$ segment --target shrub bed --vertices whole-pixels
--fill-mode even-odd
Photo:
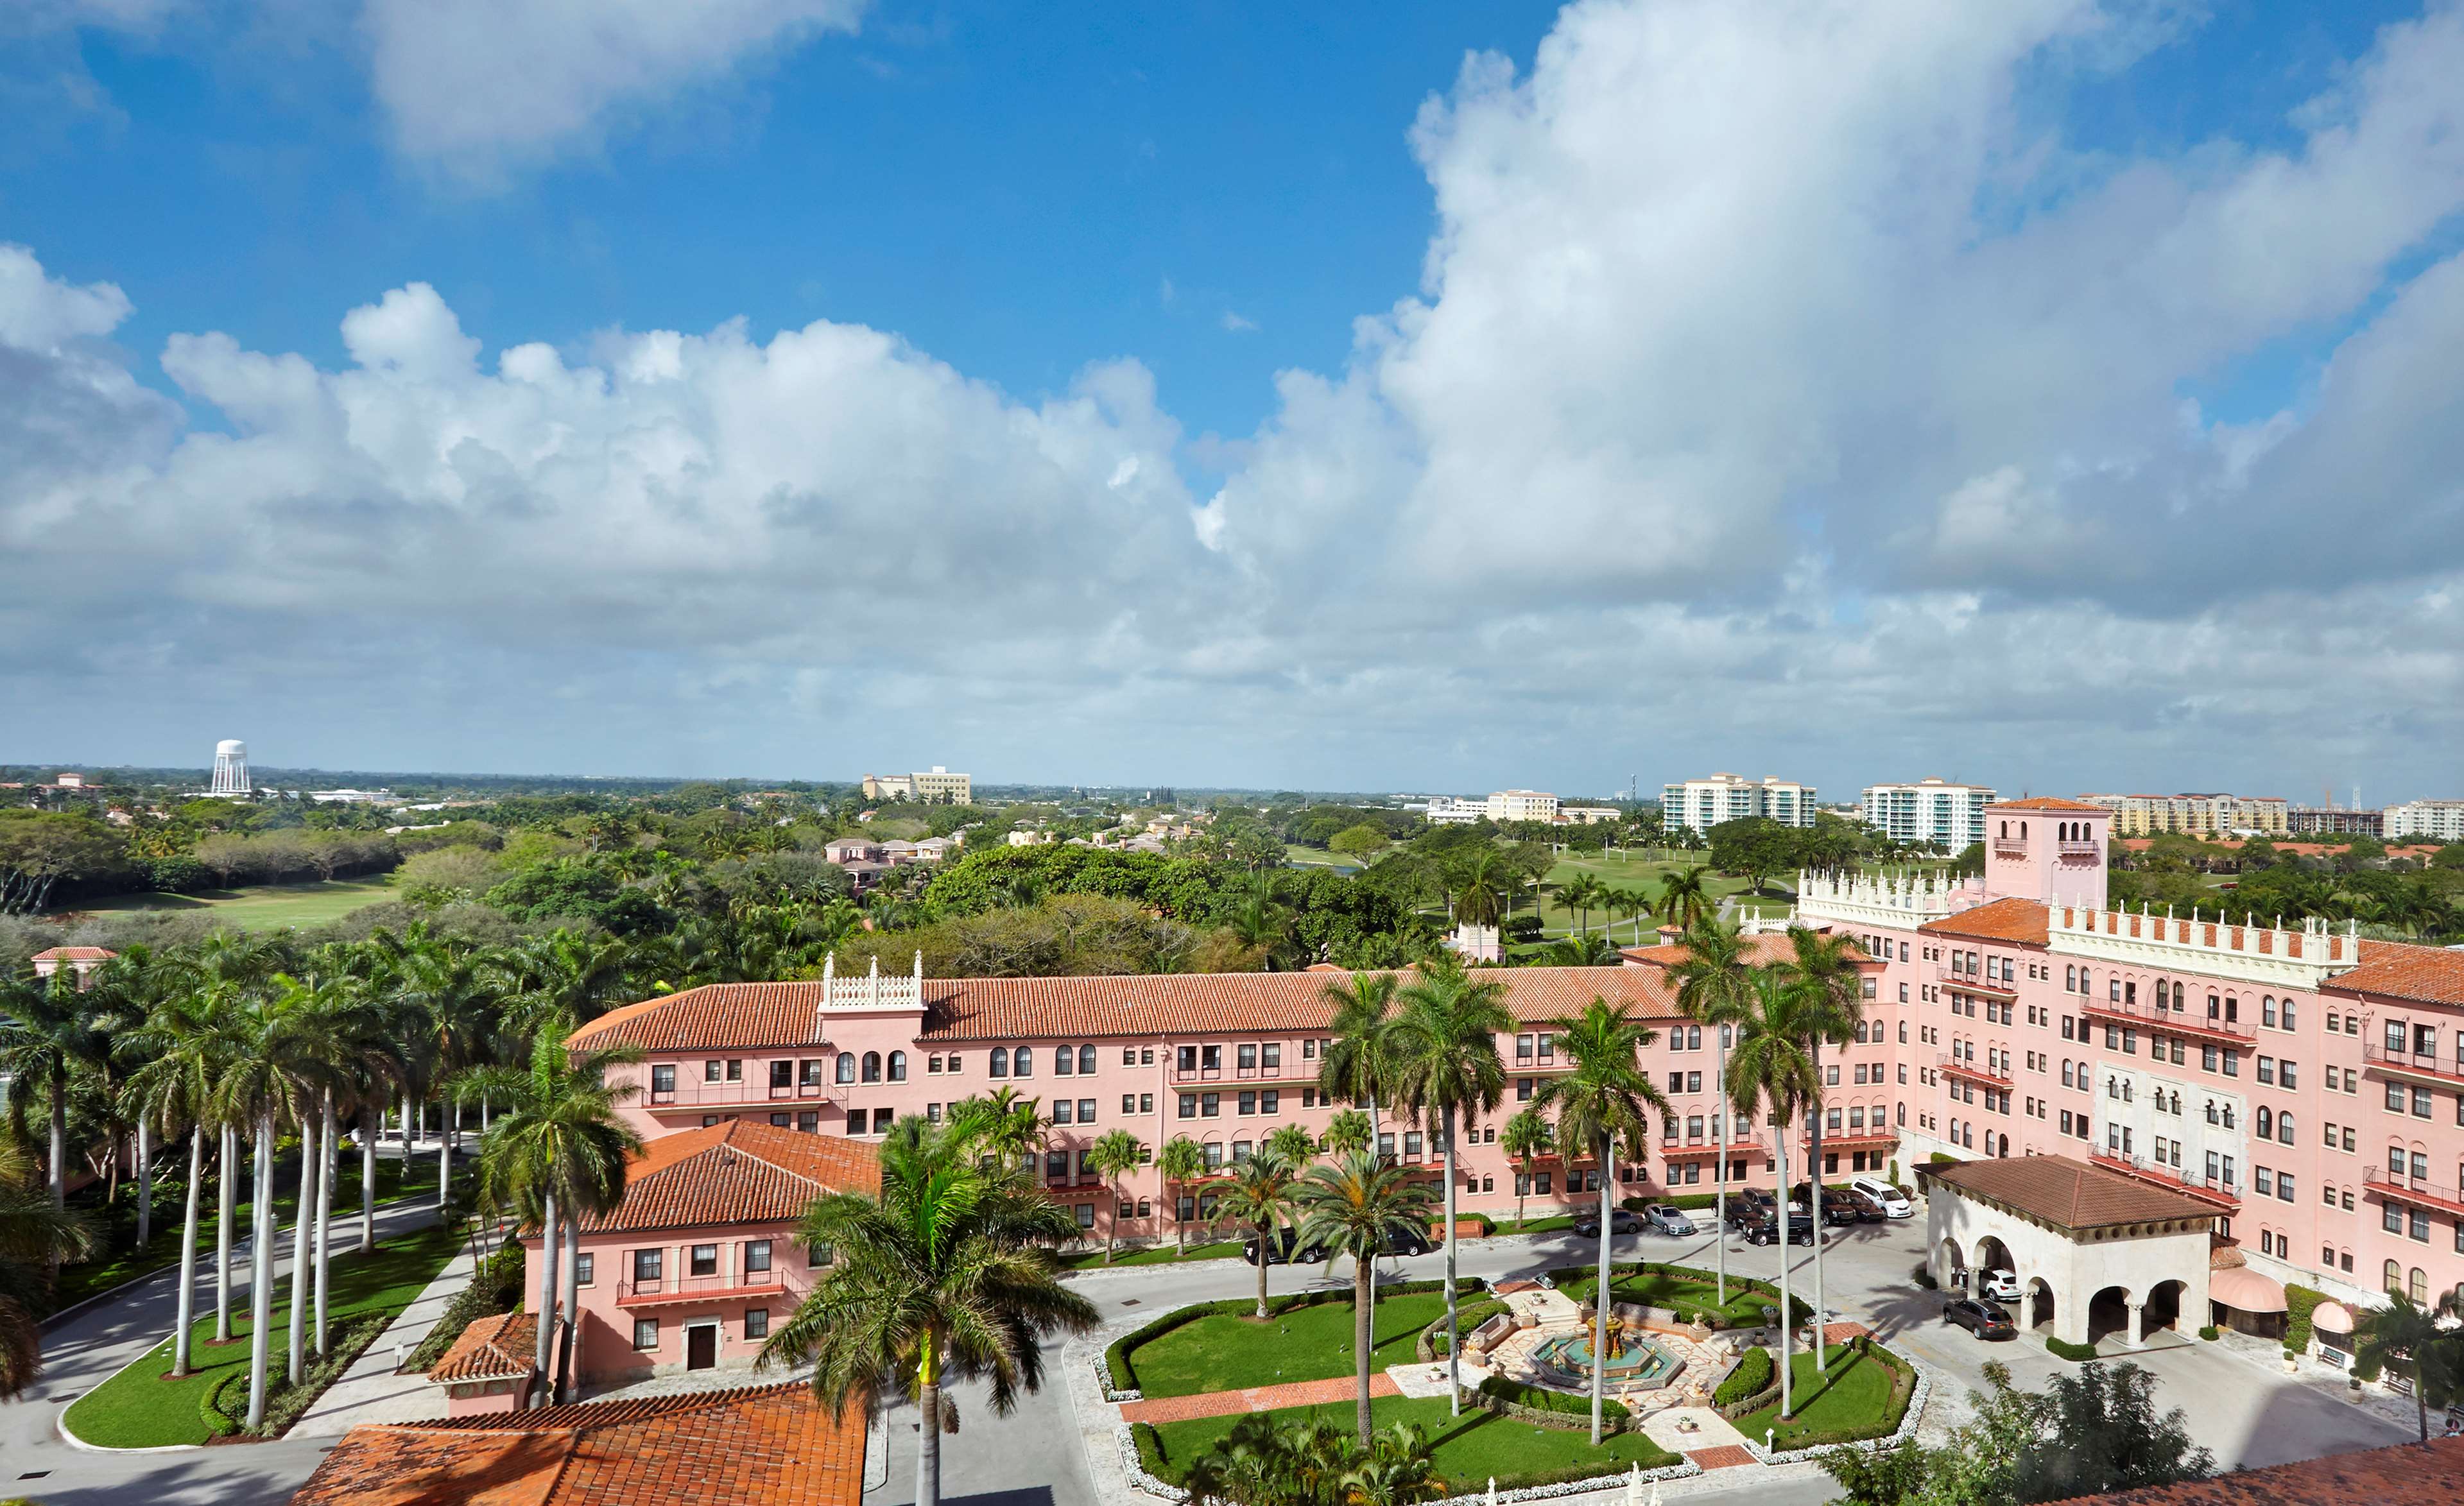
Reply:
[[[1588,1430],[1592,1404],[1588,1394],[1578,1396],[1528,1385],[1500,1376],[1491,1376],[1482,1382],[1478,1392],[1486,1402],[1496,1404],[1490,1409],[1545,1426],[1580,1426]],[[1601,1412],[1604,1427],[1621,1429],[1630,1416],[1629,1408],[1614,1399],[1602,1398]]]
[[[405,1370],[426,1373],[471,1323],[479,1319],[517,1310],[521,1302],[525,1262],[523,1247],[510,1240],[476,1269],[472,1283],[453,1298],[434,1327],[406,1360]]]
[[[1758,1278],[1731,1274],[1727,1279],[1731,1288],[1760,1294],[1771,1300],[1767,1304],[1759,1304],[1751,1317],[1725,1311],[1706,1299],[1692,1299],[1681,1294],[1663,1294],[1646,1304],[1671,1310],[1682,1322],[1699,1322],[1716,1329],[1760,1326],[1759,1305],[1776,1306],[1778,1294],[1774,1283]],[[1611,1266],[1611,1300],[1620,1300],[1615,1294],[1617,1281],[1649,1275],[1717,1290],[1715,1273],[1663,1262],[1618,1262]],[[1557,1268],[1544,1274],[1551,1284],[1561,1289],[1589,1282],[1596,1271],[1593,1265]],[[1797,1322],[1810,1320],[1813,1307],[1800,1299],[1792,1298],[1792,1310]],[[1740,1299],[1731,1295],[1731,1308],[1739,1304]]]
[[[1715,1406],[1726,1407],[1758,1395],[1775,1384],[1775,1366],[1771,1351],[1757,1346],[1745,1351],[1727,1378],[1721,1383],[1713,1397]]]
[[[1457,1337],[1467,1337],[1490,1318],[1511,1311],[1506,1301],[1493,1298],[1482,1298],[1467,1303],[1459,1303]],[[1418,1357],[1423,1361],[1434,1361],[1449,1351],[1448,1336],[1443,1332],[1443,1316],[1424,1329],[1417,1345]]]
[[[2198,1331],[2199,1336],[2202,1340],[2213,1342],[2220,1338],[2220,1330],[2214,1325],[2204,1325]]]
[[[2094,1344],[2074,1343],[2056,1338],[2049,1338],[2047,1342],[2048,1350],[2058,1357],[2076,1362],[2085,1362],[2098,1358]]]

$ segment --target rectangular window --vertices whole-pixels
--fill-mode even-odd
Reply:
[[[1280,1090],[1264,1090],[1261,1095],[1260,1110],[1262,1114],[1271,1116],[1280,1114]]]
[[[1096,1123],[1096,1100],[1089,1098],[1077,1101],[1079,1122],[1082,1125]]]
[[[689,1275],[695,1277],[716,1276],[718,1262],[717,1248],[716,1244],[698,1244],[690,1247]]]
[[[638,1351],[655,1350],[659,1345],[659,1321],[653,1318],[637,1318],[633,1324],[632,1347]]]
[[[769,1335],[771,1314],[767,1308],[754,1308],[745,1310],[743,1320],[743,1333],[747,1340],[765,1340]]]
[[[1254,1091],[1243,1091],[1238,1094],[1237,1113],[1244,1118],[1256,1114],[1257,1095]]]
[[[744,1246],[744,1269],[748,1272],[767,1272],[772,1267],[772,1241],[768,1239],[748,1240]]]
[[[1053,1104],[1051,1119],[1053,1124],[1058,1126],[1071,1125],[1074,1122],[1073,1111],[1073,1101],[1067,1099],[1057,1099]]]
[[[673,1063],[662,1063],[651,1066],[651,1089],[654,1096],[665,1095],[671,1097],[675,1091],[676,1070]]]
[[[1253,1043],[1242,1043],[1236,1047],[1236,1061],[1239,1068],[1245,1071],[1254,1071],[1258,1066],[1258,1047]]]
[[[579,1286],[591,1286],[595,1280],[595,1256],[593,1253],[583,1252],[576,1257],[577,1272],[575,1280]]]
[[[1182,1093],[1177,1096],[1177,1118],[1186,1119],[1196,1116],[1198,1096],[1193,1093]]]
[[[1269,1042],[1262,1045],[1260,1049],[1263,1068],[1271,1071],[1279,1071],[1281,1063],[1280,1055],[1281,1047],[1279,1042]]]
[[[1220,1117],[1221,1103],[1221,1095],[1216,1093],[1200,1094],[1200,1116],[1207,1118]]]
[[[1121,1111],[1124,1116],[1134,1115],[1137,1111],[1136,1107],[1137,1094],[1123,1094]]]
[[[820,1127],[820,1114],[818,1110],[798,1111],[796,1127],[801,1133],[818,1134]],[[849,1110],[847,1121],[849,1133],[860,1134],[865,1131],[865,1121],[862,1110]]]

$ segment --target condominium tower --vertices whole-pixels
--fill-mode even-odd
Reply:
[[[1880,784],[1863,790],[1863,811],[1865,822],[1897,842],[1927,842],[1956,854],[1986,839],[1985,808],[1996,798],[1995,791],[1989,787],[1951,783],[1937,777],[1927,777],[1912,784]]]
[[[1815,825],[1815,787],[1772,777],[1753,781],[1724,772],[1705,777],[1664,784],[1661,799],[1664,827],[1673,830],[1683,825],[1701,833],[1727,821],[1749,818],[1766,818],[1785,825],[1807,827]]]

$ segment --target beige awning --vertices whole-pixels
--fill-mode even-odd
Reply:
[[[2214,1301],[2242,1312],[2257,1314],[2283,1312],[2288,1309],[2285,1295],[2281,1284],[2246,1268],[2212,1271],[2210,1280],[2210,1298]]]
[[[2355,1316],[2347,1306],[2335,1300],[2323,1300],[2315,1307],[2312,1314],[2312,1323],[2315,1331],[2323,1334],[2349,1335],[2355,1331],[2356,1324]]]

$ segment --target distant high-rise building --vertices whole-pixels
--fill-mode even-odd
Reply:
[[[2389,840],[2407,839],[2452,842],[2464,840],[2464,799],[2421,799],[2386,808],[2383,813],[2383,835]]]
[[[2114,810],[2113,836],[2141,837],[2172,834],[2208,838],[2246,835],[2279,837],[2291,835],[2289,804],[2283,797],[2250,797],[2219,793],[2187,793],[2179,794],[2089,794],[2079,798]]]
[[[1663,826],[1672,831],[1683,825],[1701,833],[1729,820],[1763,817],[1787,826],[1811,827],[1815,824],[1815,786],[1771,777],[1755,782],[1726,772],[1706,777],[1665,784],[1661,798]]]
[[[246,797],[253,793],[245,742],[237,739],[224,739],[217,743],[209,795],[220,797]]]
[[[952,774],[944,766],[935,766],[931,771],[889,775],[865,775],[862,785],[863,795],[869,799],[909,799],[929,803],[972,804],[972,778],[964,774]]]
[[[1882,784],[1864,789],[1862,814],[1866,822],[1895,841],[1930,843],[1957,852],[1986,839],[1985,807],[1995,800],[1996,793],[1992,788],[1951,783],[1937,777],[1927,777],[1912,784]]]
[[[2288,813],[2289,830],[2294,836],[2329,835],[2363,835],[2376,837],[2382,834],[2385,813],[2379,810],[2364,810],[2345,807],[2291,807]]]

